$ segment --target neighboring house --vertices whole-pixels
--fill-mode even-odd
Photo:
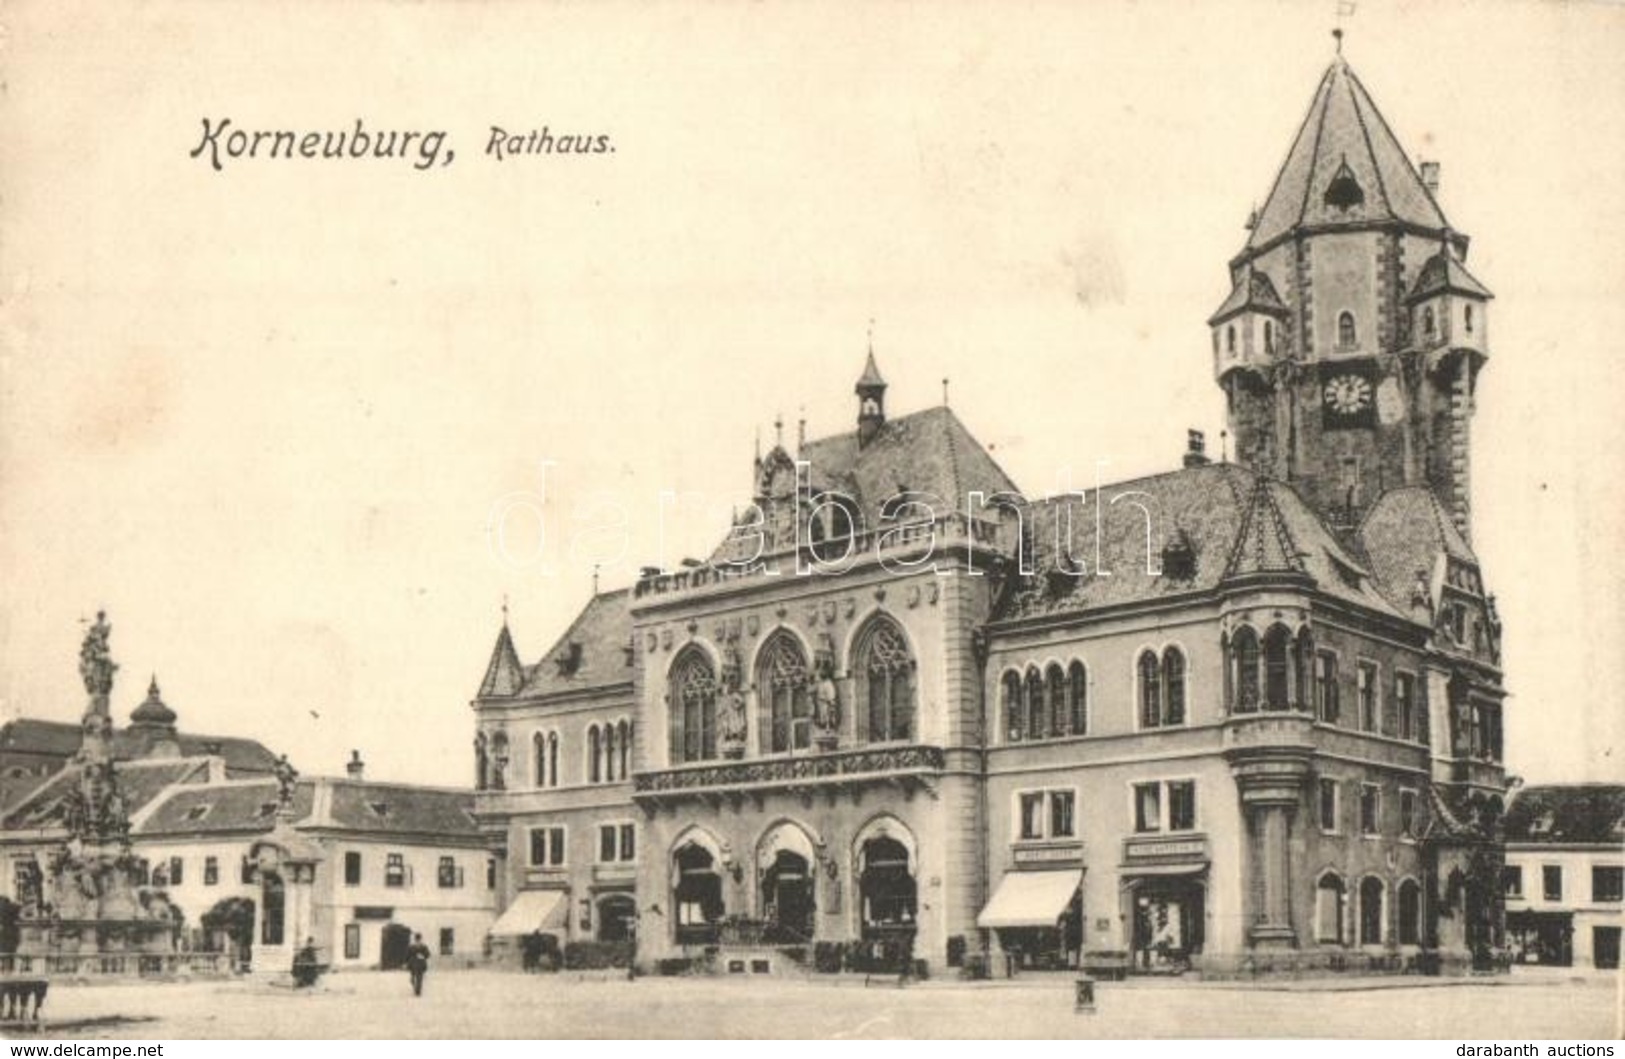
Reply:
[[[1505,818],[1506,863],[1503,879],[1508,939],[1517,962],[1615,970],[1620,966],[1621,928],[1625,918],[1625,784],[1555,784],[1524,787],[1516,793]]]
[[[1341,57],[1326,72],[1274,186],[1228,270],[1232,291],[1210,321],[1214,365],[1239,463],[1211,464],[1195,435],[1180,471],[1029,501],[947,406],[891,418],[872,349],[856,386],[855,429],[756,456],[753,501],[709,559],[647,572],[628,590],[596,594],[539,662],[523,664],[504,623],[474,702],[477,814],[505,849],[499,941],[541,929],[564,940],[636,938],[641,960],[694,955],[709,948],[840,946],[851,964],[955,963],[966,950],[1001,949],[1035,965],[1074,965],[1091,949],[1128,953],[1141,970],[1196,964],[1222,975],[1256,967],[1427,966],[1423,948],[1487,965],[1501,938],[1496,827],[1504,798],[1501,627],[1470,542],[1471,392],[1486,358],[1486,290],[1465,269],[1466,240],[1437,206],[1437,166],[1414,167]],[[1011,389],[1029,415],[1083,379],[1047,379],[1037,394],[1012,360]]]

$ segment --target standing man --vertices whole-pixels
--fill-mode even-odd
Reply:
[[[409,972],[414,996],[421,996],[424,978],[428,965],[430,953],[428,948],[424,943],[420,933],[414,933],[412,943],[407,951],[406,966]]]

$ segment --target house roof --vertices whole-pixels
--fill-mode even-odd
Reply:
[[[1490,300],[1494,296],[1466,269],[1465,264],[1447,249],[1442,248],[1425,262],[1407,298],[1409,302],[1413,303],[1440,292],[1447,291]]]
[[[569,627],[540,660],[525,671],[522,691],[526,696],[585,690],[623,683],[632,679],[628,655],[632,634],[629,589],[620,589],[593,596]]]
[[[1433,492],[1425,486],[1410,486],[1386,491],[1371,507],[1360,526],[1359,538],[1382,591],[1396,608],[1424,619],[1425,603],[1414,602],[1418,577],[1431,578],[1439,553],[1477,567],[1477,558]]]
[[[1215,326],[1245,311],[1256,311],[1278,316],[1286,316],[1289,311],[1266,273],[1249,268],[1244,273],[1225,300],[1208,321],[1210,326]]]
[[[1365,565],[1342,546],[1290,485],[1260,478],[1236,464],[1209,464],[1102,487],[1103,507],[1069,495],[1034,502],[1027,515],[1033,538],[1034,576],[1024,578],[993,615],[998,620],[1148,601],[1217,589],[1227,580],[1267,573],[1307,577],[1328,595],[1391,615],[1398,613],[1377,589]],[[1159,550],[1148,556],[1147,518],[1151,549],[1170,543],[1189,551],[1179,565]],[[1067,576],[1083,564],[1085,576]]]
[[[274,827],[279,788],[274,780],[254,780],[174,789],[140,821],[134,830],[140,835],[254,833],[269,832]],[[294,795],[294,817],[302,821],[310,814],[314,800],[314,783],[308,779],[296,783]]]
[[[0,727],[0,752],[11,751],[61,758],[64,764],[79,750],[83,732],[78,724],[30,718],[18,718]],[[276,755],[258,741],[246,738],[209,736],[182,732],[175,736],[184,757],[217,756],[224,759],[229,775],[269,774],[276,763]],[[146,748],[145,737],[121,727],[113,733],[113,749],[116,760],[137,761]]]
[[[333,779],[322,781],[332,789],[325,819],[309,821],[312,825],[372,833],[421,835],[430,834],[449,838],[480,839],[481,833],[472,816],[474,797],[472,792],[419,786]]]
[[[1625,841],[1625,785],[1597,783],[1529,785],[1516,792],[1504,818],[1504,836],[1507,843],[1560,844],[1601,844],[1619,848]]]
[[[206,778],[207,764],[202,758],[120,762],[116,769],[118,788],[124,796],[128,813],[133,817],[173,784],[200,783]],[[68,792],[79,779],[78,769],[68,768],[55,773],[4,816],[0,829],[40,829],[61,826]]]
[[[1340,56],[1333,61],[1320,81],[1309,109],[1248,239],[1248,249],[1258,249],[1299,226],[1397,221],[1442,231],[1448,223],[1365,89],[1348,64]],[[1339,207],[1337,195],[1328,203],[1327,192],[1336,181],[1351,177],[1363,199],[1356,205]]]
[[[293,819],[295,828],[333,830],[383,837],[433,836],[454,841],[481,840],[481,833],[470,814],[473,808],[473,792],[451,789],[322,777],[298,780],[294,791]],[[252,781],[175,789],[144,818],[136,829],[141,836],[189,834],[265,833],[275,828],[278,787],[274,781]]]
[[[938,498],[954,509],[962,511],[969,493],[976,490],[988,495],[1018,492],[1017,487],[951,410],[941,405],[885,421],[867,444],[861,444],[855,431],[810,441],[800,449],[799,458],[811,465],[810,474],[815,487],[838,490],[853,499],[871,525],[886,501],[904,493],[925,494]]]

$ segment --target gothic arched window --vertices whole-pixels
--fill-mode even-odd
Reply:
[[[1046,731],[1044,712],[1044,688],[1042,675],[1036,668],[1028,669],[1026,680],[1026,730],[1028,739],[1041,739],[1045,737]]]
[[[1087,734],[1087,671],[1081,662],[1073,661],[1069,668],[1069,692],[1068,705],[1070,730],[1073,735]]]
[[[1231,642],[1232,663],[1235,671],[1234,685],[1236,697],[1233,707],[1237,712],[1253,712],[1259,708],[1260,700],[1259,671],[1259,646],[1256,634],[1250,626],[1243,625],[1238,628]]]
[[[915,736],[915,661],[901,630],[891,619],[881,618],[875,620],[860,639],[854,655],[853,670],[859,681],[859,715],[865,725],[859,739],[875,742],[912,740]]]
[[[507,734],[499,731],[494,734],[491,741],[491,762],[489,786],[492,790],[506,790],[506,768],[509,762],[509,744]]]
[[[1142,727],[1156,727],[1160,725],[1162,716],[1161,674],[1157,655],[1152,650],[1146,650],[1140,656],[1138,662],[1138,677]]]
[[[603,775],[606,782],[613,782],[617,779],[616,769],[618,754],[615,729],[612,725],[606,724],[603,730],[603,745],[604,766]]]
[[[1282,625],[1274,624],[1266,633],[1263,646],[1265,672],[1264,705],[1271,709],[1281,709],[1288,706],[1290,683],[1289,654],[1292,634]]]
[[[532,745],[534,780],[534,785],[539,788],[547,785],[547,766],[546,743],[544,734],[539,731],[533,734]]]
[[[1177,647],[1169,647],[1163,652],[1162,673],[1164,689],[1164,706],[1162,722],[1167,725],[1182,725],[1185,721],[1185,678],[1186,666],[1183,654]]]
[[[1046,672],[1048,716],[1048,735],[1058,737],[1066,734],[1068,719],[1065,700],[1067,687],[1065,673],[1059,665],[1052,664]]]
[[[1351,312],[1345,311],[1339,314],[1337,323],[1338,331],[1338,347],[1345,350],[1352,349],[1358,345],[1357,333],[1354,316]]]
[[[548,740],[548,785],[556,788],[559,784],[558,762],[559,758],[559,739],[557,733],[549,733]]]
[[[619,776],[624,780],[630,776],[631,743],[632,727],[628,721],[623,720],[618,723],[618,741],[620,756]]]
[[[487,790],[489,785],[489,757],[485,733],[478,733],[475,740],[476,790]]]
[[[602,770],[600,731],[596,725],[591,725],[587,733],[587,767],[589,784],[601,782]]]
[[[674,762],[709,761],[717,756],[716,725],[717,685],[714,670],[708,658],[697,648],[690,648],[680,655],[671,671],[670,689],[671,757]]]
[[[811,746],[811,706],[808,688],[808,669],[804,652],[793,636],[780,631],[764,647],[758,664],[757,687],[762,709],[764,750],[773,754]]]
[[[1020,675],[1013,671],[1007,671],[1002,679],[1003,698],[1006,720],[1007,742],[1020,742],[1025,736],[1024,711],[1022,700],[1022,681]]]

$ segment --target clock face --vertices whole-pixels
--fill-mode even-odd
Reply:
[[[1324,400],[1330,409],[1342,415],[1352,415],[1368,409],[1372,399],[1372,389],[1370,383],[1365,378],[1355,375],[1342,375],[1330,379],[1326,384],[1323,391]]]

